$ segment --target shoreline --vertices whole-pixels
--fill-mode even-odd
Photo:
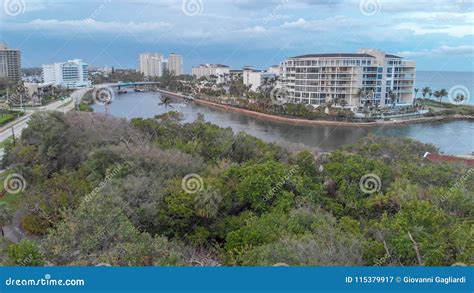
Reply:
[[[332,126],[355,127],[373,127],[391,125],[402,125],[418,123],[437,122],[441,122],[457,120],[474,120],[474,117],[470,116],[457,115],[447,116],[443,116],[423,117],[404,120],[377,121],[373,122],[353,122],[339,121],[317,120],[311,120],[300,118],[295,118],[280,116],[258,112],[246,109],[237,108],[232,106],[217,103],[199,99],[194,99],[193,102],[210,107],[222,109],[226,111],[238,113],[266,120],[291,124],[317,125]],[[157,91],[158,93],[184,99],[186,95],[166,91],[161,89]]]

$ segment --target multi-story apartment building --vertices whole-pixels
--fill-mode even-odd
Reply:
[[[170,72],[171,73],[178,76],[183,74],[183,57],[180,55],[173,53],[172,52],[169,56],[168,61],[168,68]]]
[[[196,78],[207,77],[205,78],[214,77],[217,79],[217,83],[223,83],[227,81],[229,79],[230,75],[230,67],[225,65],[219,64],[201,64],[198,66],[196,66],[192,68],[192,75],[196,77]]]
[[[16,82],[21,79],[21,55],[20,50],[8,48],[6,44],[0,44],[0,77],[7,78],[11,80]]]
[[[267,85],[269,86],[272,82],[276,80],[277,75],[274,73],[267,71],[256,70],[252,68],[247,67],[242,70],[243,81],[244,85],[249,86],[252,91],[258,91],[261,86]]]
[[[83,63],[81,59],[74,59],[66,62],[60,63],[56,63],[42,66],[43,83],[50,84],[55,86],[59,86],[67,88],[78,88],[87,87],[91,86],[91,82],[89,79],[89,72],[87,63]]]
[[[139,57],[139,71],[145,75],[143,76],[152,77],[159,77],[163,75],[163,71],[167,68],[167,63],[168,63],[166,59],[164,59],[163,55],[159,53],[142,53]]]
[[[368,103],[382,107],[394,104],[412,104],[414,96],[415,66],[415,61],[405,60],[401,57],[385,53],[375,49],[362,49],[357,53],[339,53],[303,55],[289,58],[280,64],[281,70],[280,86],[292,101],[316,106],[329,102],[340,102],[344,100],[346,105],[352,108],[362,106]]]

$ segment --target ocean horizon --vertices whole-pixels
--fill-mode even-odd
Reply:
[[[415,88],[419,88],[420,90],[417,95],[417,97],[422,97],[421,89],[426,86],[430,87],[433,91],[443,89],[447,89],[448,93],[451,88],[461,86],[467,88],[468,92],[468,100],[465,104],[474,105],[474,97],[472,96],[474,93],[474,72],[452,71],[416,71]],[[444,97],[443,100],[445,102],[449,102],[448,97]]]

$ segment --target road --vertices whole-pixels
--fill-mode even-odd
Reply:
[[[64,100],[56,101],[47,105],[40,107],[35,110],[26,112],[24,116],[0,128],[0,143],[12,136],[12,126],[16,137],[20,135],[23,129],[27,127],[31,116],[34,112],[43,111],[60,111],[65,113],[73,109],[75,104],[75,101],[80,99],[89,89],[80,89],[73,92],[70,97]]]

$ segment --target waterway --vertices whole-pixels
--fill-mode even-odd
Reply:
[[[284,142],[299,143],[318,148],[322,151],[331,151],[342,145],[354,143],[371,133],[376,135],[387,136],[406,137],[433,144],[440,149],[443,153],[461,155],[474,153],[474,121],[453,121],[441,123],[437,122],[376,127],[352,127],[309,125],[296,125],[278,122],[268,121],[242,114],[195,104],[191,102],[185,103],[181,100],[176,100],[167,110],[164,105],[160,105],[160,94],[151,92],[143,93],[132,93],[116,95],[114,100],[107,111],[112,115],[129,119],[137,117],[149,118],[172,110],[182,112],[185,123],[194,121],[199,113],[204,115],[205,120],[222,127],[231,127],[235,133],[242,131],[267,141],[279,143]],[[104,107],[99,105],[93,105],[94,112],[104,112]]]

